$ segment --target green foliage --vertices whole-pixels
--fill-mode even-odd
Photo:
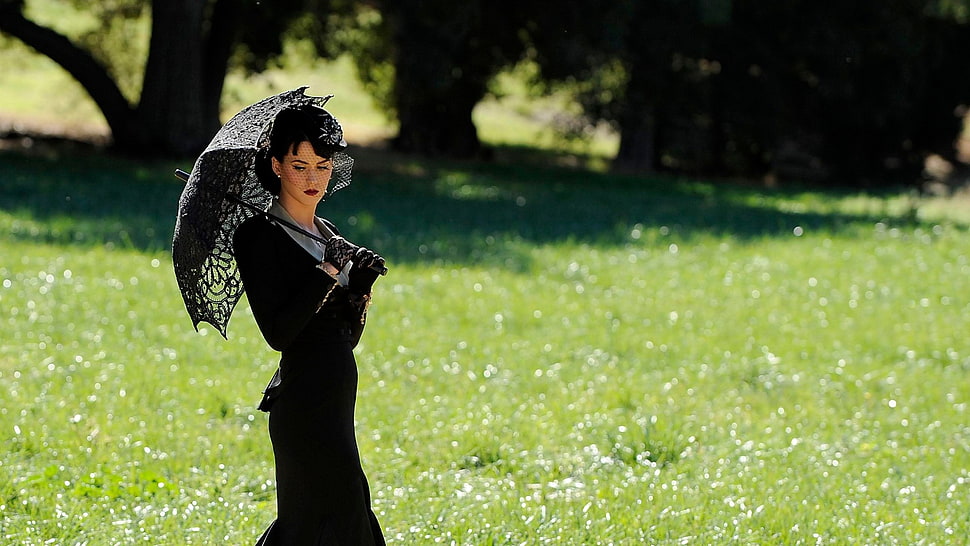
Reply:
[[[952,18],[965,24],[970,18],[970,4],[965,0],[939,0],[931,5],[930,9],[934,10],[936,15]]]
[[[917,181],[927,154],[953,155],[953,139],[960,130],[970,77],[956,68],[969,46],[966,0],[877,2],[857,0],[830,6],[805,1],[765,4],[727,0],[568,2],[551,9],[544,2],[356,2],[349,0],[291,0],[270,2],[218,0],[196,15],[194,28],[183,27],[181,13],[165,19],[159,35],[185,30],[169,44],[191,44],[199,62],[157,63],[148,82],[169,81],[174,72],[195,93],[156,92],[140,112],[167,111],[157,119],[180,120],[174,113],[191,112],[185,119],[206,121],[174,128],[146,114],[150,130],[135,131],[110,82],[87,86],[103,109],[118,113],[106,116],[122,142],[137,150],[161,146],[177,154],[198,146],[216,119],[227,55],[232,53],[231,72],[249,75],[291,66],[313,67],[319,58],[351,58],[364,89],[399,132],[391,144],[401,151],[460,157],[483,157],[480,134],[504,142],[478,123],[490,110],[474,112],[497,89],[496,77],[528,66],[530,87],[572,107],[563,114],[538,116],[541,125],[566,137],[549,141],[542,132],[511,131],[546,146],[576,143],[607,131],[619,131],[615,167],[632,172],[665,171],[693,175],[763,177],[861,185]],[[7,1],[0,5],[5,11],[25,8],[29,17],[64,34],[91,52],[107,68],[129,102],[138,103],[148,45],[149,0],[114,0],[92,4],[79,0]],[[161,143],[139,140],[143,135],[158,136]],[[152,59],[175,59],[182,54],[162,54]]]
[[[361,372],[356,428],[376,508],[392,544],[501,544],[948,543],[970,534],[970,437],[966,425],[970,360],[964,340],[970,302],[966,203],[888,194],[758,190],[692,181],[622,178],[575,171],[414,161],[362,154],[354,186],[320,207],[349,237],[385,252],[392,272],[380,281],[358,358]],[[0,379],[6,387],[0,410],[0,537],[9,544],[249,543],[274,516],[273,467],[265,416],[253,407],[278,358],[266,348],[243,301],[224,341],[210,328],[193,331],[178,294],[168,249],[180,187],[169,164],[143,164],[93,157],[25,158],[0,154],[0,303],[4,342],[0,347]]]
[[[962,121],[953,113],[969,101],[967,73],[957,70],[967,37],[966,2],[845,2],[833,7],[813,2],[758,3],[709,0],[697,2],[615,0],[580,12],[579,17],[556,16],[581,23],[570,27],[571,34],[538,30],[529,34],[532,53],[549,85],[575,91],[590,120],[607,120],[622,132],[616,165],[693,174],[760,176],[770,172],[782,178],[816,182],[870,184],[892,179],[916,182],[926,153],[953,154],[952,142]]]
[[[238,7],[232,6],[233,15],[238,29],[238,38],[234,44],[233,67],[250,73],[262,71],[280,59],[291,30],[296,31],[298,37],[321,32],[321,29],[312,13],[307,13],[308,5],[315,5],[320,3],[301,0],[291,0],[272,2],[265,2],[250,0]]]
[[[395,118],[395,104],[392,97],[394,76],[393,53],[387,38],[391,32],[387,20],[375,6],[369,4],[343,0],[330,2],[327,10],[310,13],[306,18],[306,26],[293,32],[297,36],[304,36],[314,44],[317,52],[330,59],[343,57],[352,59],[356,68],[356,73],[364,88],[380,108],[388,113],[389,118]]]

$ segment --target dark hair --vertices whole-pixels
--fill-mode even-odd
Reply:
[[[318,156],[326,158],[333,158],[335,154],[346,148],[347,144],[344,140],[342,130],[338,122],[329,112],[317,106],[308,105],[300,107],[284,109],[278,113],[270,129],[268,145],[258,151],[255,160],[255,172],[260,183],[268,192],[275,196],[279,195],[281,188],[280,180],[272,168],[272,157],[281,161],[288,152],[292,152],[303,142],[309,142]]]

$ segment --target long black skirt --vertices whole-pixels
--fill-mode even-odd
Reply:
[[[349,545],[385,545],[379,522],[371,508],[369,487],[361,466],[354,428],[354,414],[357,385],[357,370],[349,335],[287,349],[281,361],[283,388],[270,413],[269,430],[275,456],[278,517],[258,541],[256,546]]]

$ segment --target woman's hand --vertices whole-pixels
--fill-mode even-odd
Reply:
[[[380,275],[377,270],[381,269],[385,262],[384,258],[372,251],[364,247],[359,247],[354,254],[353,259],[354,264],[349,273],[349,280],[348,287],[351,292],[360,295],[364,295],[369,294],[374,283]]]
[[[324,260],[335,266],[338,271],[342,271],[347,264],[354,258],[356,252],[361,248],[338,235],[333,235],[326,243],[324,256]]]

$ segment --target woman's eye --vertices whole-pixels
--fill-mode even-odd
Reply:
[[[303,166],[293,166],[293,169],[296,171],[304,171],[306,168]]]

